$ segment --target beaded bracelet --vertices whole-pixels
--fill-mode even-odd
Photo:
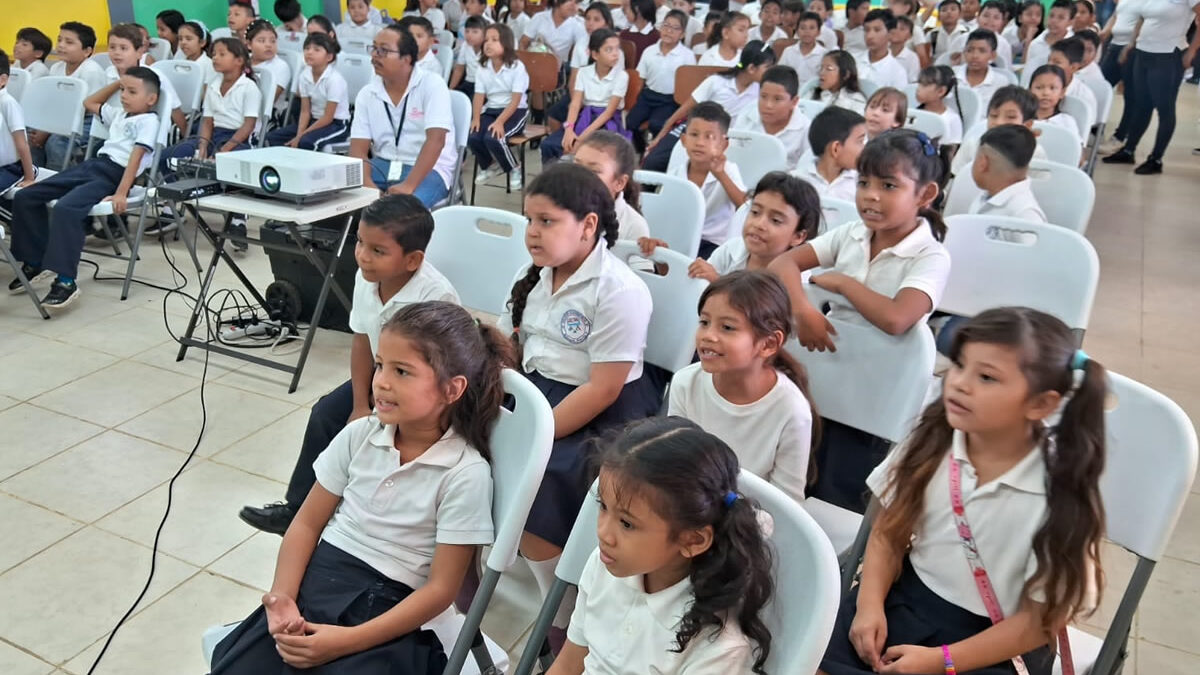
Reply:
[[[941,647],[944,658],[945,675],[957,675],[956,669],[950,652],[949,646],[944,643]]]

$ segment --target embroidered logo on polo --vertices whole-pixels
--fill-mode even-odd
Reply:
[[[579,344],[585,341],[589,336],[592,326],[587,317],[577,310],[573,309],[568,309],[562,316],[560,320],[560,329],[562,337],[572,344]]]

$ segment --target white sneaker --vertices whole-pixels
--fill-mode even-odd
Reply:
[[[509,173],[509,188],[513,191],[519,191],[523,189],[523,182],[520,167],[516,167]]]
[[[497,166],[493,166],[484,170],[477,175],[475,179],[475,184],[484,184],[496,177],[502,175],[503,171]]]

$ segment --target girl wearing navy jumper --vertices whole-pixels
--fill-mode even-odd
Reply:
[[[511,362],[511,346],[495,328],[477,322],[463,309],[448,302],[423,302],[403,308],[386,324],[381,334],[372,384],[376,415],[351,422],[319,457],[314,468],[318,479],[282,540],[273,583],[261,606],[215,647],[212,675],[278,673],[329,665],[313,672],[362,675],[398,671],[410,675],[440,675],[447,662],[438,638],[421,627],[450,607],[479,546],[492,543],[489,434],[504,398],[500,370]]]
[[[281,145],[308,150],[321,150],[324,146],[345,141],[349,138],[349,107],[348,86],[344,78],[333,65],[341,48],[326,35],[312,34],[304,40],[304,58],[306,65],[299,77],[296,88],[300,110],[298,122],[272,131],[267,136],[267,143],[272,146]]]
[[[527,90],[529,83],[528,74],[522,62],[517,58],[514,46],[515,39],[511,29],[505,24],[491,24],[484,31],[483,53],[476,76],[473,106],[474,112],[468,144],[475,156],[480,172],[475,181],[480,184],[502,173],[510,174],[510,186],[517,190],[521,188],[521,173],[506,139],[524,130],[528,115]]]
[[[620,41],[614,30],[598,29],[591,34],[588,45],[592,63],[578,70],[576,76],[569,109],[564,127],[545,139],[541,145],[542,162],[549,162],[573,151],[576,143],[595,130],[603,128],[631,139],[631,134],[625,130],[621,115],[621,111],[629,80],[626,72],[616,67],[621,56]]]

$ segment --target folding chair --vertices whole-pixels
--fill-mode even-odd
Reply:
[[[948,131],[946,121],[939,115],[922,109],[909,109],[908,114],[908,119],[905,127],[921,132],[932,139],[940,139],[946,135]]]
[[[1019,75],[1010,68],[993,68],[993,71],[1005,78],[1007,85],[1020,85],[1021,79]]]
[[[860,79],[859,82],[860,88],[864,96],[869,100],[872,95],[880,88],[880,85],[870,80],[864,79]]]
[[[152,67],[161,77],[165,77],[175,89],[180,99],[181,109],[187,119],[188,124],[183,133],[183,139],[190,135],[191,127],[195,120],[199,118],[202,111],[202,104],[207,83],[205,81],[205,69],[195,62],[184,60],[166,60],[155,63]]]
[[[369,59],[369,49],[372,43],[369,41],[358,39],[348,39],[341,43],[342,50],[339,54],[339,61],[344,55],[367,56]]]
[[[798,95],[801,100],[812,100],[812,94],[819,86],[819,78],[812,78],[801,84]]]
[[[1081,144],[1086,144],[1089,138],[1092,127],[1095,122],[1096,111],[1082,99],[1069,95],[1064,97],[1060,109],[1062,113],[1071,117],[1076,123],[1079,130],[1079,137]]]
[[[48,320],[50,316],[42,304],[30,281],[23,272],[20,262],[15,259],[10,250],[7,242],[5,226],[0,223],[0,251],[20,282],[25,291],[41,315],[43,319]]]
[[[89,58],[103,69],[106,69],[112,65],[111,59],[106,52],[96,52]]]
[[[1079,167],[1082,148],[1079,137],[1064,128],[1041,121],[1036,121],[1033,128],[1039,132],[1038,143],[1045,151],[1049,160],[1068,166]]]
[[[5,88],[12,97],[20,104],[24,92],[31,80],[31,77],[27,71],[18,67],[11,67],[10,71],[8,83]]]
[[[65,160],[61,170],[69,166],[82,131],[85,114],[84,103],[88,94],[85,83],[81,80],[68,77],[45,76],[32,81],[27,85],[21,100],[22,111],[29,126],[38,130],[68,137],[68,143]]]
[[[821,197],[822,221],[819,228],[819,233],[823,233],[829,230],[860,219],[855,203],[827,197]]]
[[[531,261],[523,239],[528,220],[523,215],[500,209],[474,206],[456,205],[434,211],[435,230],[426,250],[426,258],[453,283],[464,307],[497,315],[501,315],[509,298],[513,280]]]
[[[297,88],[302,70],[305,66],[302,51],[277,50],[277,55],[287,63],[291,78],[286,87],[285,96],[286,105],[282,125],[286,126],[292,121],[290,117],[293,103],[298,95]]]
[[[540,94],[547,95],[557,90],[560,67],[559,61],[553,53],[518,50],[517,54],[528,73],[530,82],[529,89],[530,94]],[[527,171],[526,149],[530,144],[539,142],[550,133],[548,128],[541,124],[527,123],[521,133],[508,138],[508,145],[517,149],[523,186],[528,183]],[[472,174],[472,186],[478,168],[474,166]],[[471,203],[474,203],[475,187],[472,187]]]
[[[348,97],[352,108],[360,91],[371,82],[374,75],[374,70],[370,60],[370,56],[366,54],[350,53],[349,49],[344,49],[333,65],[346,81]],[[323,151],[337,154],[343,154],[348,152],[350,144],[348,140],[343,142],[330,144],[324,147]]]
[[[254,132],[249,139],[249,146],[254,147],[265,147],[267,133],[273,128],[272,117],[275,107],[275,90],[277,86],[286,86],[286,83],[279,85],[270,71],[260,66],[253,69],[261,95],[261,104],[259,112],[259,120]]]
[[[677,105],[683,105],[690,99],[693,92],[703,80],[713,74],[723,72],[726,68],[716,66],[684,65],[675,70],[674,99]]]
[[[1060,164],[1054,161],[1031,160],[1029,173],[1033,193],[1046,215],[1049,222],[1072,230],[1082,235],[1086,232],[1095,203],[1095,185],[1089,176],[1075,165]]]
[[[662,173],[636,170],[632,179],[644,187],[640,198],[643,214],[652,226],[651,235],[667,242],[669,248],[691,259],[695,258],[698,252],[705,214],[704,198],[698,187],[686,179]]]
[[[461,183],[461,176],[467,153],[467,142],[470,131],[470,126],[473,110],[471,100],[462,92],[453,90],[449,92],[453,122],[453,140],[456,152],[454,167],[447,197],[435,204],[431,209],[435,210],[457,203],[461,203],[463,190]]]
[[[796,107],[811,120],[821,113],[827,106],[824,102],[806,97],[802,97]]]
[[[1093,92],[1097,102],[1097,115],[1096,124],[1093,130],[1095,139],[1091,146],[1085,167],[1085,171],[1089,176],[1093,173],[1099,150],[1100,141],[1104,138],[1113,101],[1115,96],[1113,87],[1105,81],[1096,80],[1092,78],[1082,80]]]
[[[168,41],[160,38],[155,37],[150,39],[149,49],[147,53],[154,59],[155,63],[166,61],[171,58],[171,46]]]
[[[697,324],[697,307],[701,295],[708,286],[707,280],[689,278],[686,270],[693,259],[676,251],[659,247],[649,257],[652,261],[667,265],[667,273],[661,276],[653,272],[634,268],[634,272],[644,281],[650,291],[653,303],[644,357],[645,362],[673,373],[690,364],[695,350],[695,331]],[[610,250],[627,263],[633,258],[644,257],[636,243],[629,241],[618,241]]]

